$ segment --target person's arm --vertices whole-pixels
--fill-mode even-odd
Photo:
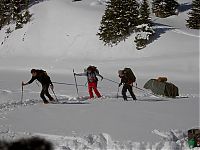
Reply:
[[[49,84],[53,86],[53,84],[49,76],[48,77],[47,75]]]
[[[53,91],[54,87],[54,86],[50,78],[49,77],[50,81],[50,87]]]
[[[123,84],[122,77],[121,80],[119,84],[119,87]]]
[[[48,81],[50,85],[50,87],[53,91],[54,87],[53,84],[49,76],[48,75],[48,80],[50,81]]]
[[[22,84],[24,86],[30,84],[37,78],[32,76],[31,80],[25,83],[23,81]]]
[[[119,87],[123,84],[127,83],[125,82],[125,78],[126,77],[122,76],[121,77],[119,76],[121,79],[121,80],[119,84]]]
[[[94,73],[97,74],[95,75],[101,77],[101,80],[103,80],[103,76],[98,73]]]
[[[79,76],[87,76],[87,73],[85,72],[83,73],[74,73],[74,75]]]

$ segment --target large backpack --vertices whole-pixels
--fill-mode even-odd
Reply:
[[[123,72],[124,76],[128,78],[129,82],[132,83],[136,81],[136,78],[133,72],[130,68],[124,68]]]
[[[87,74],[87,78],[89,73],[88,71],[90,70],[91,71],[90,74],[93,74],[95,79],[93,80],[96,82],[98,82],[98,77],[97,79],[96,74],[99,74],[99,71],[96,66],[90,66],[86,69],[84,69],[84,72],[88,73]],[[88,77],[88,81],[89,83],[89,79]]]
[[[88,70],[92,70],[90,71],[97,74],[99,74],[99,71],[96,66],[89,66],[86,71]]]
[[[38,68],[37,73],[39,76],[48,76],[47,72],[44,70],[40,69],[40,71]]]

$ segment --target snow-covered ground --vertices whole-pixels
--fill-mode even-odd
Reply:
[[[135,48],[133,36],[116,46],[111,48],[103,45],[96,35],[101,18],[104,12],[105,6],[97,0],[86,0],[75,2],[68,0],[51,0],[44,1],[32,6],[30,10],[33,14],[32,21],[26,25],[21,29],[14,31],[6,38],[5,30],[9,27],[3,28],[0,32],[0,42],[4,42],[0,47],[0,137],[8,137],[15,138],[23,136],[31,136],[36,134],[49,139],[55,144],[57,149],[67,149],[67,147],[74,149],[83,149],[83,146],[93,149],[137,149],[184,149],[188,149],[184,139],[186,131],[191,128],[199,126],[199,31],[185,28],[185,22],[191,1],[189,0],[178,0],[181,5],[179,16],[173,16],[163,19],[153,17],[153,20],[157,23],[155,27],[157,31],[155,41],[149,44],[145,49],[139,51]],[[119,82],[117,71],[126,67],[131,67],[134,71],[137,77],[138,86],[142,88],[145,82],[152,78],[156,78],[159,76],[167,76],[169,81],[173,83],[179,87],[180,95],[188,98],[169,99],[160,97],[156,97],[134,88],[138,101],[134,102],[133,101],[125,102],[121,98],[116,98],[117,90],[118,85],[105,79],[99,82],[99,88],[104,97],[101,99],[96,99],[92,101],[84,100],[87,95],[87,87],[79,86],[79,93],[82,98],[82,102],[77,104],[77,97],[75,87],[55,84],[55,90],[57,97],[64,103],[58,104],[43,105],[39,97],[40,87],[35,83],[24,87],[23,104],[21,106],[21,81],[27,81],[31,78],[30,68],[41,68],[46,70],[51,77],[52,81],[70,83],[74,83],[72,72],[73,67],[76,72],[82,72],[84,68],[91,64],[97,66],[104,77]],[[82,77],[78,77],[78,83],[85,86],[86,78]]]

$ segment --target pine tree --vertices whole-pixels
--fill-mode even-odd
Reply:
[[[12,18],[13,9],[11,8],[13,8],[12,5],[12,0],[0,0],[0,29],[5,25],[10,23],[10,21]]]
[[[139,8],[138,2],[137,4],[136,0],[112,0],[108,2],[107,5],[106,9],[101,21],[101,25],[97,34],[98,35],[100,40],[103,40],[104,44],[112,46],[117,44],[121,41],[126,39],[133,31],[135,26],[139,25],[138,24]]]
[[[179,5],[177,1],[175,0],[153,0],[152,4],[152,8],[153,14],[154,12],[156,16],[159,17],[166,17],[176,14],[176,11]]]
[[[24,27],[23,26],[23,24],[27,23],[30,19],[31,16],[28,10],[28,8],[29,0],[0,0],[0,30],[4,25],[8,24],[12,21],[16,22],[16,29]]]
[[[140,18],[139,16],[140,20],[140,25],[142,23],[146,24],[150,23],[150,19],[149,14],[150,16],[150,10],[148,2],[148,0],[143,0],[140,7]]]
[[[136,34],[134,42],[136,43],[136,49],[140,50],[141,49],[145,48],[146,46],[153,36],[155,32],[152,27],[151,17],[150,19],[149,14],[150,16],[150,11],[149,7],[148,0],[143,0],[140,7],[140,17],[139,15],[140,24],[137,26],[136,26],[135,30]]]
[[[29,20],[30,22],[30,18],[31,16],[28,10],[28,8],[29,0],[14,0],[14,20],[16,20],[16,29],[24,27],[23,26],[23,24],[26,24]]]
[[[146,46],[153,36],[155,32],[152,27],[151,24],[140,24],[142,25],[138,25],[136,28],[136,30],[137,36],[136,34],[134,42],[136,43],[136,49],[139,50],[145,48]]]
[[[22,0],[14,0],[13,2],[14,8],[12,9],[14,9],[13,13],[13,17],[16,22],[16,29],[18,29],[23,27],[22,20],[22,14],[21,16],[22,9],[21,4],[22,6],[21,1]]]
[[[193,29],[200,29],[200,0],[193,0],[192,5],[191,13],[190,11],[189,14],[190,15],[188,20],[186,20],[187,22],[186,26]]]

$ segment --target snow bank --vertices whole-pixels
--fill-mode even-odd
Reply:
[[[0,126],[0,139],[9,140],[15,140],[24,137],[35,137],[35,136],[43,138],[52,142],[54,146],[55,150],[70,150],[74,149],[79,150],[93,149],[98,150],[123,150],[121,149],[128,150],[139,150],[143,149],[148,150],[148,149],[155,150],[184,150],[189,149],[187,143],[187,131],[176,130],[172,130],[167,132],[161,132],[157,130],[154,130],[153,133],[157,134],[160,138],[160,142],[153,143],[149,142],[144,142],[124,141],[117,141],[113,139],[112,139],[110,135],[106,133],[92,134],[81,136],[77,136],[75,133],[74,136],[69,136],[55,135],[39,133],[29,133],[15,132],[10,130],[8,126]],[[194,148],[194,150],[196,149],[198,148]]]

